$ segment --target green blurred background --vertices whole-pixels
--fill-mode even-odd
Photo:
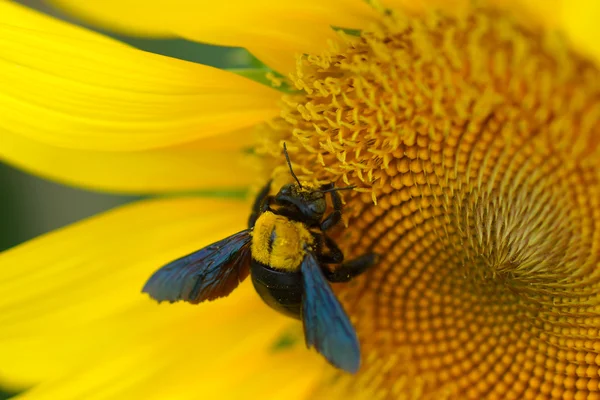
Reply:
[[[44,180],[27,174],[0,162],[0,219],[1,223],[0,234],[0,252],[42,234],[103,211],[137,199],[133,196],[123,196],[91,192],[69,187]],[[249,53],[242,49],[217,47],[188,42],[183,40],[153,40],[110,35],[143,50],[223,68],[247,68],[259,64]],[[64,19],[82,25],[79,21],[74,21],[49,6],[40,0],[20,0],[19,2],[58,18]],[[12,394],[5,391],[0,386],[0,400],[9,398]]]

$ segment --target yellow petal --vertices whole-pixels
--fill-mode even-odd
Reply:
[[[180,36],[193,40],[221,45],[254,48],[261,50],[256,55],[273,68],[285,73],[294,67],[294,55],[301,53],[318,53],[327,47],[327,40],[336,38],[330,26],[362,28],[375,19],[375,12],[362,0],[328,0],[282,1],[260,0],[251,1],[233,0],[223,2],[182,0],[169,1],[113,0],[100,2],[68,0],[52,0],[56,5],[89,21],[111,29],[131,34],[162,36]]]
[[[246,282],[226,299],[199,305],[156,305],[146,303],[125,313],[86,324],[80,329],[71,330],[51,341],[58,359],[63,352],[78,351],[82,361],[45,380],[21,397],[27,399],[176,399],[220,398],[225,399],[255,398],[260,399],[305,399],[324,367],[323,361],[315,354],[307,350],[301,340],[290,347],[275,351],[274,344],[290,329],[301,330],[299,324],[276,314],[261,303],[250,282]],[[20,341],[16,340],[11,343],[11,350],[20,345]],[[38,350],[21,346],[20,352]],[[37,357],[25,360],[30,363],[37,361]]]
[[[600,19],[600,3],[596,1],[584,0],[575,1],[569,0],[557,0],[541,2],[530,0],[521,0],[516,3],[521,5],[524,10],[537,18],[548,27],[561,31],[570,39],[576,49],[586,55],[592,58],[596,63],[600,63],[600,26],[597,24]]]
[[[157,267],[174,258],[238,231],[243,227],[248,211],[244,202],[189,198],[185,199],[166,199],[138,202],[92,218],[25,243],[0,255],[0,322],[3,328],[0,332],[1,342],[8,338],[26,338],[29,334],[56,333],[121,312],[125,312],[148,299],[139,293],[144,282]],[[0,367],[10,366],[15,371],[13,363],[0,362]],[[3,348],[0,355],[7,354]]]
[[[179,146],[138,151],[108,151],[64,148],[37,141],[17,133],[0,129],[2,139],[0,149],[0,160],[39,176],[73,186],[112,192],[146,194],[150,193],[179,192],[244,188],[255,182],[256,174],[252,158],[245,150],[255,144],[255,137],[252,131],[242,130],[202,139]]]
[[[250,44],[246,46],[248,51],[263,63],[276,71],[279,71],[284,74],[293,72],[296,68],[297,62],[296,54],[300,54],[293,50],[279,50],[267,47],[261,47],[261,45],[256,45]]]
[[[16,4],[0,0],[0,125],[0,129],[11,131],[54,146],[100,150],[139,150],[179,144],[254,125],[278,114],[277,102],[280,96],[277,91],[232,73],[201,65],[144,52],[39,14]]]
[[[385,6],[400,9],[409,12],[423,12],[432,9],[441,9],[447,12],[460,11],[469,5],[469,0],[382,0],[382,2]]]
[[[283,376],[284,371],[296,375],[309,366],[315,356],[307,352],[302,343],[289,351],[273,352],[272,346],[290,325],[290,320],[278,315],[261,302],[249,282],[243,283],[229,298],[196,306],[187,304],[159,305],[139,292],[145,281],[155,269],[166,262],[243,229],[248,212],[246,203],[190,198],[139,202],[101,215],[31,241],[0,255],[0,378],[16,387],[43,382],[28,394],[35,398],[73,399],[86,398],[185,398],[184,393],[216,393],[229,390],[239,394],[248,383],[269,381],[254,374],[266,372],[272,377]],[[306,386],[309,374],[290,384]],[[266,384],[257,386],[257,390],[272,389]]]

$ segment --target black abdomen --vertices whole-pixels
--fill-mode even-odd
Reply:
[[[280,312],[286,315],[299,319],[301,318],[301,310],[303,291],[303,283],[302,276],[300,271],[291,272],[272,269],[255,260],[252,260],[251,267],[251,278],[256,291],[267,305]]]

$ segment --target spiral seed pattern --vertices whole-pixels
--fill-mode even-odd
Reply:
[[[407,398],[506,399],[560,398],[600,400],[600,71],[573,52],[558,36],[527,30],[500,11],[476,7],[464,19],[436,14],[406,18],[390,10],[382,10],[382,24],[357,36],[341,34],[343,41],[326,54],[300,57],[292,82],[301,93],[285,96],[282,117],[268,128],[262,148],[276,175],[286,174],[281,156],[281,142],[286,140],[297,174],[309,181],[357,185],[357,190],[345,194],[347,228],[339,227],[336,239],[349,259],[370,250],[383,256],[380,263],[362,277],[336,288],[358,331],[362,346],[363,366],[357,377],[335,376],[314,396],[326,398],[333,391],[350,398],[389,399]]]

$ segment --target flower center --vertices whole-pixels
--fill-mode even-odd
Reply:
[[[293,82],[302,94],[286,96],[281,119],[273,123],[263,148],[276,168],[276,177],[286,173],[280,142],[286,140],[297,175],[306,180],[358,186],[352,193],[345,193],[347,228],[340,227],[336,238],[348,259],[372,250],[383,256],[380,263],[362,277],[336,288],[358,331],[363,351],[363,367],[357,377],[341,377],[333,387],[324,384],[323,390],[343,390],[369,398],[398,398],[404,395],[429,398],[518,398],[565,396],[598,391],[600,359],[600,81],[600,71],[574,53],[558,37],[527,31],[501,12],[477,8],[463,19],[434,15],[406,18],[393,12],[382,17],[382,24],[359,36],[341,35],[342,43],[325,55],[301,57]]]

